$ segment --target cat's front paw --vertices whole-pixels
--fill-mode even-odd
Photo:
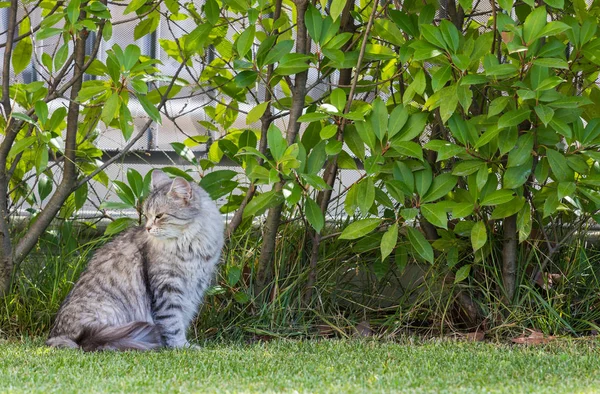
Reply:
[[[188,342],[187,341],[183,348],[185,349],[196,350],[201,350],[202,348],[201,346],[196,344],[192,344]]]

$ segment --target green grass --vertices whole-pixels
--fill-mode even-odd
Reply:
[[[106,353],[85,354],[78,351],[48,349],[39,341],[0,343],[0,392],[276,392],[505,392],[509,393],[528,392],[567,393],[596,392],[600,386],[600,359],[596,349],[598,341],[567,341],[536,347],[530,347],[449,341],[428,341],[405,339],[401,343],[366,341],[275,341],[248,345],[237,343],[208,343],[200,350],[166,351],[143,353]]]

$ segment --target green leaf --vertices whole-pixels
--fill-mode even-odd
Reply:
[[[128,228],[136,224],[136,220],[131,218],[124,217],[117,219],[112,222],[107,226],[104,235],[113,235],[119,233]]]
[[[542,122],[545,126],[548,126],[554,115],[554,110],[551,108],[543,105],[539,105],[534,108],[536,113],[538,117]]]
[[[331,1],[330,10],[330,15],[334,22],[335,21],[336,21],[339,16],[340,16],[343,9],[346,4],[346,0],[333,0]]]
[[[8,158],[13,158],[26,149],[31,148],[34,143],[36,142],[37,138],[36,136],[29,136],[15,142],[10,149],[8,156]]]
[[[467,161],[462,161],[457,164],[454,168],[452,172],[453,175],[462,176],[466,176],[474,173],[478,171],[482,167],[486,165],[485,162],[478,160],[465,160]]]
[[[561,9],[565,8],[564,7],[564,0],[545,0],[545,4],[546,4],[551,7]]]
[[[66,44],[65,44],[59,48],[54,58],[54,68],[55,70],[59,70],[65,63],[68,57],[69,51],[68,45]]]
[[[14,73],[17,74],[21,73],[31,62],[31,59],[33,51],[33,47],[31,37],[25,37],[18,42],[14,48],[12,56],[12,64]]]
[[[559,200],[567,196],[572,196],[574,195],[576,190],[576,186],[574,182],[560,182],[558,185],[557,191],[557,195]]]
[[[490,216],[491,219],[502,219],[513,215],[517,213],[521,210],[525,203],[525,198],[517,196],[510,201],[499,205],[495,208]]]
[[[277,192],[273,190],[256,196],[249,202],[244,210],[243,218],[246,218],[260,215],[266,211],[267,209],[282,203],[284,199],[281,192]]]
[[[568,165],[567,161],[564,155],[560,153],[555,150],[548,148],[546,151],[547,157],[551,168],[555,176],[557,181],[573,181],[574,173]]]
[[[500,127],[496,127],[492,125],[490,125],[486,131],[479,137],[474,146],[475,149],[482,147],[494,140],[502,130],[502,128]]]
[[[393,149],[400,154],[408,157],[412,157],[416,158],[421,161],[423,161],[423,152],[420,144],[412,141],[401,141],[403,142],[394,141],[392,144]]]
[[[143,178],[139,172],[132,168],[127,169],[127,179],[130,187],[134,195],[139,200],[142,196],[144,183]]]
[[[500,7],[504,10],[508,12],[511,12],[514,2],[514,0],[498,0],[498,3]]]
[[[309,4],[307,10],[305,14],[305,21],[306,27],[310,36],[315,42],[319,43],[321,35],[323,20],[320,13],[318,9],[311,4]]]
[[[138,61],[141,54],[141,51],[138,45],[128,45],[124,51],[123,64],[125,71],[129,71],[135,66]]]
[[[554,36],[572,28],[570,26],[562,22],[558,21],[553,21],[551,22],[550,22],[544,27],[540,33],[541,36]],[[563,0],[558,0],[561,1]]]
[[[338,111],[343,112],[345,108],[346,102],[346,94],[343,89],[339,88],[336,88],[331,92],[330,97],[330,103],[336,107]]]
[[[318,234],[324,226],[324,217],[320,208],[315,201],[308,197],[306,199],[305,211],[306,217],[308,221]]]
[[[506,189],[513,189],[519,187],[524,184],[531,173],[533,160],[531,156],[525,163],[519,166],[511,167],[506,170],[503,176],[503,187]]]
[[[272,64],[281,60],[283,56],[289,53],[293,47],[295,41],[291,40],[284,40],[279,42],[268,52],[263,61],[261,65],[267,65]]]
[[[488,117],[491,117],[498,114],[502,112],[509,102],[510,101],[510,97],[505,96],[501,96],[493,100],[490,104],[488,111]]]
[[[67,18],[71,24],[75,24],[79,18],[80,14],[80,0],[70,0],[68,5],[66,8],[66,12]]]
[[[436,203],[438,204],[425,204],[421,205],[421,213],[427,221],[437,227],[448,229],[447,225],[448,219],[446,211],[446,204]]]
[[[380,225],[382,219],[374,218],[367,218],[358,220],[352,223],[344,229],[339,237],[341,239],[345,239],[350,240],[359,238],[371,232]]]
[[[374,101],[372,105],[372,111],[370,117],[371,126],[373,131],[380,141],[382,140],[387,132],[388,122],[388,114],[387,109],[384,102],[378,97]]]
[[[483,247],[487,241],[487,232],[484,221],[480,221],[475,223],[475,224],[471,230],[471,242],[473,251],[476,251]]]
[[[149,17],[143,19],[135,26],[133,35],[135,41],[143,37],[156,31],[158,27],[160,20],[160,14],[152,15],[155,13],[151,13]]]
[[[458,51],[459,47],[460,34],[454,24],[449,21],[443,18],[439,26],[440,31],[445,42],[448,47],[452,53],[456,53]]]
[[[48,107],[45,101],[40,100],[35,102],[35,112],[39,120],[42,125],[45,124],[48,118]]]
[[[305,122],[310,123],[322,120],[329,118],[329,115],[324,113],[318,112],[308,112],[310,113],[306,113],[298,118],[298,122]]]
[[[239,173],[232,170],[218,170],[206,174],[202,178],[199,184],[210,196],[213,200],[227,194],[232,190],[230,185],[234,184],[237,185],[237,182],[231,180]]]
[[[235,266],[229,267],[229,268],[227,272],[227,281],[228,285],[233,287],[234,286],[238,283],[241,277],[242,271],[239,267]]]
[[[425,203],[434,201],[444,196],[454,189],[457,183],[458,178],[450,173],[442,173],[434,178],[432,185],[429,189],[427,193],[421,200],[421,202]]]
[[[250,50],[252,46],[254,40],[255,34],[255,25],[251,25],[242,32],[238,37],[235,43],[236,49],[240,57],[243,58]]]
[[[113,92],[109,97],[102,108],[101,116],[101,120],[107,125],[111,123],[115,116],[120,103],[119,102],[120,99],[118,93]]]
[[[420,256],[427,261],[432,264],[434,263],[434,254],[433,249],[431,245],[419,231],[411,227],[407,227],[407,235],[410,243],[417,253]]]
[[[282,157],[284,153],[287,148],[287,141],[283,138],[281,130],[272,124],[269,128],[267,134],[267,140],[270,151],[275,161],[279,161]]]
[[[467,264],[458,269],[455,275],[455,279],[454,282],[455,284],[460,282],[464,280],[469,276],[471,268],[471,264]]]
[[[215,25],[219,19],[220,9],[218,3],[214,0],[206,0],[204,6],[204,10],[208,21],[211,25]]]
[[[309,174],[313,174],[315,175],[322,169],[325,162],[327,158],[327,155],[325,151],[325,141],[321,141],[312,149],[308,157],[307,164],[306,172]]]
[[[235,82],[238,87],[242,88],[253,85],[256,81],[258,77],[258,72],[250,70],[244,70],[235,76],[234,79]]]
[[[145,4],[146,4],[147,0],[131,0],[123,12],[123,15],[127,15],[129,13],[136,11],[140,8]]]
[[[299,73],[304,71],[308,69],[310,65],[306,62],[312,59],[312,55],[306,55],[295,53],[288,53],[283,56],[280,60],[275,72],[276,75],[291,75]]]
[[[489,206],[502,204],[507,202],[513,199],[514,195],[514,191],[510,190],[502,189],[501,190],[497,190],[487,195],[481,200],[480,205],[483,206]]]
[[[46,175],[42,173],[39,178],[38,185],[38,193],[41,201],[45,200],[49,195],[51,192],[53,187],[53,183],[51,179]]]
[[[149,116],[152,120],[159,124],[159,125],[162,124],[162,119],[160,114],[156,107],[151,103],[145,95],[138,95],[137,97],[144,110]]]
[[[259,120],[263,115],[267,108],[269,104],[269,102],[264,102],[257,105],[249,111],[246,117],[246,124],[251,124]]]
[[[526,45],[531,45],[537,38],[541,37],[541,33],[546,25],[547,23],[547,14],[546,9],[543,5],[533,10],[527,17],[523,25],[523,38],[526,44]]]
[[[398,227],[397,223],[393,223],[387,230],[382,237],[380,245],[381,255],[381,259],[384,260],[389,256],[395,247],[397,243],[398,237]]]
[[[363,214],[367,214],[369,211],[375,199],[375,189],[372,177],[367,177],[357,184],[357,203],[360,210]]]
[[[507,167],[514,167],[519,166],[525,163],[532,155],[533,145],[534,141],[534,137],[533,133],[527,133],[520,136],[515,147],[510,152],[508,158],[508,162]]]
[[[320,137],[322,140],[326,140],[336,135],[337,134],[338,126],[334,124],[329,124],[321,129],[320,134],[319,132]]]
[[[522,107],[521,109],[510,111],[500,117],[498,121],[498,128],[504,128],[513,126],[517,126],[525,120],[529,118],[531,111]]]
[[[563,69],[569,69],[569,65],[566,60],[555,58],[538,58],[534,60],[533,59],[533,64],[538,66],[550,68]]]

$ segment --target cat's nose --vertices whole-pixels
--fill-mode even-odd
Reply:
[[[151,227],[147,226],[146,227],[147,232],[150,232],[152,228],[153,227],[149,226]]]

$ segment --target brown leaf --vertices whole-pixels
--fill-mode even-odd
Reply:
[[[361,321],[361,322],[357,324],[356,329],[358,335],[361,336],[365,337],[372,336],[373,332],[368,321]]]
[[[475,342],[479,342],[484,340],[485,335],[484,331],[474,331],[476,332],[472,332],[465,334],[465,339],[468,341]]]
[[[563,275],[556,273],[552,273],[545,272],[536,274],[535,283],[545,290],[552,288],[556,284],[560,282],[563,278]]]
[[[514,33],[510,32],[503,32],[501,33],[502,41],[506,44],[512,42],[514,38]]]
[[[534,330],[529,330],[531,335],[527,336],[524,334],[518,337],[511,339],[512,343],[531,345],[545,344],[557,338],[554,336],[545,336],[542,332]]]

